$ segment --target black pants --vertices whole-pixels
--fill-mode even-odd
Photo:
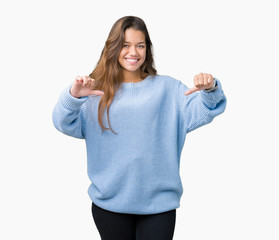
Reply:
[[[97,206],[92,202],[92,215],[97,228],[100,234],[102,240],[172,240],[174,232],[175,226],[176,213],[176,209],[162,213],[145,215],[131,214],[117,213],[105,210]]]

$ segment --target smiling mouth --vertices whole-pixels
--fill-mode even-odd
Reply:
[[[136,63],[141,59],[139,59],[126,58],[124,59],[130,63]]]

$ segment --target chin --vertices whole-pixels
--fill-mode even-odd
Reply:
[[[124,67],[124,70],[131,72],[139,72],[140,70],[140,68],[134,68],[128,67]]]

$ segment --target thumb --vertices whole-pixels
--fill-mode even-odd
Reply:
[[[90,95],[97,95],[101,96],[104,95],[104,92],[99,90],[92,90],[90,93]]]
[[[192,93],[200,90],[199,88],[195,87],[188,89],[184,94],[184,95],[188,95]]]

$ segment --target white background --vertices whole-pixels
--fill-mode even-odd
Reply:
[[[56,130],[52,123],[52,110],[62,90],[73,81],[75,76],[89,74],[96,65],[109,32],[114,22],[122,16],[133,15],[141,17],[147,25],[154,47],[156,68],[159,74],[169,75],[184,82],[190,88],[193,84],[193,76],[201,72],[210,73],[221,81],[228,100],[227,110],[210,124],[194,131],[187,136],[181,160],[181,175],[184,191],[178,210],[174,240],[248,240],[279,240],[279,209],[278,98],[278,41],[278,8],[275,0],[255,1],[240,0],[226,1],[219,0],[167,1],[68,1],[51,0],[45,1],[13,1],[1,1],[0,8],[1,34],[0,43],[1,77],[1,160],[0,171],[1,197],[0,201],[1,239],[100,239],[91,214],[91,203],[86,191],[90,183],[87,175],[85,145],[84,141],[65,136]]]

